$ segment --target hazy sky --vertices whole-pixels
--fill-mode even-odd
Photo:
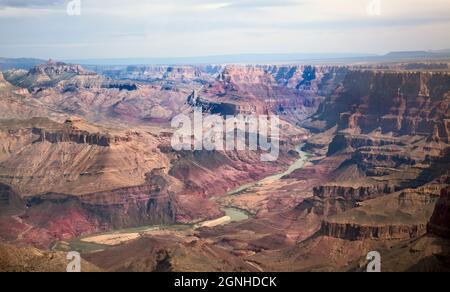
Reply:
[[[178,57],[254,53],[382,53],[401,50],[421,50],[450,48],[450,0],[81,0],[81,16],[68,16],[66,7],[69,0],[0,0],[0,57],[30,57],[68,59],[95,58],[162,57]],[[381,2],[381,9],[368,9],[369,4],[374,1]]]

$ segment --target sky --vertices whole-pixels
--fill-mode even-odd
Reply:
[[[187,57],[244,54],[335,53],[359,53],[382,54],[394,51],[450,49],[450,0],[212,0],[76,0],[81,2],[80,15],[68,15],[78,10],[67,10],[68,0],[0,0],[0,57],[32,57],[48,59],[137,58]]]

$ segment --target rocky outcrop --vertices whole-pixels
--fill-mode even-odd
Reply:
[[[337,85],[343,81],[348,70],[348,68],[344,67],[320,66],[301,65],[297,66],[278,66],[263,66],[264,69],[272,74],[277,82],[281,85],[286,87],[295,88],[301,91],[317,92],[320,96],[327,96],[335,89]]]
[[[397,225],[399,226],[391,225],[386,226],[380,225],[381,226],[374,225],[366,226],[355,224],[341,224],[324,221],[321,227],[320,234],[326,236],[353,241],[368,240],[407,240],[419,237],[425,234],[427,229],[426,224],[418,225]]]
[[[29,70],[29,75],[47,75],[53,79],[64,74],[85,75],[90,75],[92,76],[97,75],[93,72],[86,71],[81,65],[68,64],[51,60],[49,60],[47,64],[38,65]]]
[[[353,155],[352,159],[358,162],[358,165],[362,170],[367,171],[371,170],[377,167],[384,168],[397,168],[400,166],[415,166],[418,162],[408,154],[403,152],[399,149],[379,149],[373,148],[365,149],[361,148],[356,151]]]
[[[100,219],[100,221],[104,222],[113,229],[117,229],[136,226],[171,224],[176,223],[176,203],[174,195],[162,192],[157,185],[143,185],[141,186],[133,187],[81,196],[81,200],[83,207]]]
[[[202,106],[205,111],[212,111],[219,114],[260,114],[275,113],[281,115],[287,120],[298,122],[311,115],[315,112],[326,95],[330,93],[345,75],[345,69],[334,67],[288,66],[226,66],[216,79],[198,93],[197,98],[188,98],[189,102]]]
[[[68,263],[67,258],[67,252],[62,252],[46,251],[28,247],[17,247],[12,245],[0,244],[0,272],[46,272],[61,273],[66,272]],[[81,272],[101,272],[100,269],[83,259],[81,261]]]
[[[375,185],[377,184],[360,185],[356,184],[353,186],[337,183],[339,184],[329,184],[317,187],[314,188],[314,195],[322,199],[335,197],[336,198],[342,198],[349,201],[362,201],[380,196],[380,195],[394,192],[396,190],[391,186],[385,184]]]
[[[375,240],[407,240],[420,237],[427,233],[427,225],[439,197],[439,193],[442,185],[439,181],[417,189],[408,189],[400,193],[393,194],[370,201],[366,201],[363,205],[357,208],[346,211],[336,216],[332,216],[323,220],[320,232],[321,236],[327,236],[352,241]]]
[[[306,199],[296,207],[296,210],[306,216],[309,214],[313,214],[320,217],[333,216],[353,209],[360,206],[361,202],[379,197],[385,195],[394,191],[393,186],[386,184],[374,184],[360,185],[356,184],[352,186],[347,183],[339,184],[340,183],[317,186],[313,188],[314,197]]]
[[[20,222],[20,228],[1,229],[0,238],[15,238],[16,241],[40,248],[48,248],[56,241],[67,240],[89,234],[117,229],[121,229],[140,226],[172,224],[176,222],[176,218],[179,207],[174,196],[161,190],[157,185],[142,185],[135,187],[131,187],[104,192],[94,193],[82,196],[75,196],[51,193],[43,195],[30,197],[21,201],[23,213],[19,216],[13,217]],[[10,207],[5,215],[9,214],[13,211]],[[4,221],[6,217],[2,217]]]
[[[340,129],[351,129],[357,132],[369,133],[379,128],[384,133],[392,132],[401,135],[422,135],[427,136],[432,135],[437,127],[440,138],[444,141],[449,141],[448,123],[449,115],[448,108],[450,93],[450,74],[444,73],[392,73],[369,71],[350,71],[346,76],[342,88],[338,90],[336,94],[327,99],[321,108],[319,115],[321,119],[325,120],[330,126],[338,124]]]
[[[377,135],[379,136],[369,135],[353,135],[348,133],[344,133],[340,132],[334,138],[329,147],[328,155],[330,156],[342,150],[355,149],[362,147],[372,147],[377,146],[377,147],[393,145],[401,146],[405,146],[405,143],[399,139],[394,137],[385,136]]]
[[[48,142],[53,144],[62,143],[71,143],[93,145],[105,147],[111,146],[113,144],[131,142],[133,135],[139,136],[139,133],[128,132],[121,136],[117,136],[104,132],[91,133],[84,130],[80,130],[86,123],[83,119],[72,118],[65,120],[65,123],[56,123],[50,120],[40,119],[35,119],[29,120],[29,123],[22,125],[30,128],[32,134],[38,137],[33,143]]]
[[[102,84],[102,88],[111,89],[117,89],[120,91],[124,90],[127,91],[135,91],[139,88],[138,87],[137,85],[130,82],[106,82]]]
[[[257,113],[264,114],[265,110],[267,114],[267,109],[261,108],[257,109],[257,106],[253,106],[249,105],[249,106],[240,105],[235,103],[227,102],[218,102],[203,100],[201,98],[197,98],[193,99],[192,94],[188,99],[188,104],[191,106],[201,108],[203,112],[207,112],[211,114],[217,114],[225,116],[249,115]]]
[[[4,76],[2,72],[0,72],[0,94],[9,93],[9,94],[12,93],[16,92],[18,89],[12,85],[6,80],[5,81]]]
[[[93,134],[83,131],[76,130],[70,129],[63,130],[56,132],[48,132],[47,130],[39,128],[33,128],[32,133],[40,137],[34,142],[44,142],[44,141],[55,144],[58,143],[72,143],[94,145],[105,147],[111,146],[112,144],[120,142],[128,142],[132,139],[129,137],[122,137],[112,136],[108,134],[101,134],[99,133]]]
[[[15,213],[24,209],[24,206],[23,201],[13,190],[10,186],[0,183],[0,216],[6,216],[4,215]]]
[[[441,197],[438,202],[434,213],[432,217],[428,226],[428,231],[430,234],[446,238],[450,238],[450,187],[448,187],[442,190]]]
[[[120,81],[114,80],[98,75],[94,72],[88,71],[79,65],[57,62],[50,60],[48,63],[35,66],[23,75],[21,71],[13,71],[9,73],[10,79],[13,84],[19,87],[28,89],[33,94],[38,94],[42,95],[49,94],[53,94],[54,90],[58,90],[60,94],[76,94],[85,89],[96,90],[104,89],[111,90],[116,89],[120,91],[137,91],[138,85],[130,81]]]
[[[202,83],[208,80],[211,81],[223,70],[223,66],[212,66],[206,65],[208,66],[129,66],[125,68],[111,68],[107,67],[102,69],[101,73],[111,78],[120,80],[125,79],[149,82],[160,82],[158,81],[169,82],[188,83],[195,82]]]
[[[357,201],[353,200],[347,200],[341,197],[331,197],[326,199],[322,199],[318,197],[312,197],[305,200],[294,209],[298,212],[304,217],[310,216],[312,214],[321,218],[328,216],[331,216],[339,214],[357,207],[358,205]]]

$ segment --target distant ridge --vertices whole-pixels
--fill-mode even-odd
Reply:
[[[391,52],[385,55],[385,57],[421,57],[435,54],[430,52],[424,51],[398,51],[396,52]]]
[[[0,71],[4,71],[12,69],[21,69],[28,70],[37,65],[43,64],[47,62],[47,61],[39,59],[31,58],[1,58],[0,56]]]
[[[391,52],[385,55],[363,54],[302,54],[256,54],[234,55],[212,56],[180,58],[133,58],[103,59],[95,59],[67,60],[67,62],[85,65],[95,65],[102,66],[109,65],[116,66],[139,65],[190,65],[213,64],[247,64],[251,65],[258,64],[346,64],[362,62],[389,62],[396,61],[417,60],[419,61],[450,58],[450,50],[442,50],[438,51],[405,51]]]
[[[321,61],[322,60],[332,60],[373,57],[377,55],[372,54],[330,53],[317,53],[313,54],[251,54],[229,55],[208,56],[188,57],[184,58],[180,57],[170,58],[129,58],[107,59],[92,59],[70,60],[66,60],[67,62],[85,65],[115,65],[119,66],[128,65],[190,65],[213,64],[263,64],[286,63],[295,63],[308,62],[311,60]]]
[[[384,58],[389,59],[399,60],[408,59],[430,59],[445,58],[449,58],[450,56],[450,50],[442,50],[440,51],[407,51],[391,52],[384,56]]]
[[[167,65],[169,66],[223,64],[247,64],[251,65],[260,64],[337,64],[348,64],[366,62],[392,62],[411,61],[413,60],[420,61],[446,59],[450,59],[450,49],[442,49],[444,50],[424,51],[396,51],[388,53],[384,55],[366,54],[338,53],[280,54],[250,54],[207,56],[189,57],[157,58],[121,58],[99,59],[67,59],[62,61],[71,64],[78,64],[88,66],[117,66],[140,65]],[[28,70],[37,65],[45,64],[48,61],[34,58],[0,58],[0,71],[12,69],[23,69]]]

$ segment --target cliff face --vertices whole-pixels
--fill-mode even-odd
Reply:
[[[314,195],[322,199],[335,197],[337,198],[339,197],[345,200],[352,201],[362,201],[379,196],[381,194],[386,193],[390,193],[395,191],[391,186],[383,184],[377,185],[368,184],[370,185],[360,185],[356,184],[353,186],[348,186],[336,184],[337,185],[329,184],[327,185],[321,186],[314,188]]]
[[[163,81],[166,82],[186,82],[184,83],[197,82],[201,83],[206,80],[212,81],[224,68],[221,66],[129,66],[125,69],[105,68],[102,73],[107,76],[114,79],[127,79],[140,81],[153,82]]]
[[[94,72],[86,70],[79,65],[67,64],[59,62],[50,61],[46,64],[38,65],[32,68],[27,73],[19,70],[8,72],[8,78],[10,82],[16,86],[27,89],[34,94],[46,92],[53,93],[56,91],[61,94],[68,93],[77,93],[80,91],[88,89],[115,89],[129,91],[134,91],[139,88],[135,83],[127,81],[117,81],[98,75]]]
[[[82,204],[90,213],[95,214],[104,222],[114,229],[118,229],[133,226],[159,225],[164,224],[172,224],[176,222],[176,202],[173,195],[162,191],[157,185],[144,185],[142,186],[126,188],[105,192],[86,195],[81,197]]]
[[[326,122],[329,127],[337,126],[337,131],[328,148],[327,156],[350,155],[333,173],[332,182],[316,187],[315,196],[321,198],[332,196],[339,196],[351,201],[358,197],[362,201],[389,194],[410,187],[418,187],[424,185],[445,172],[448,143],[448,125],[450,97],[450,74],[440,73],[391,73],[371,71],[360,71],[350,70],[341,85],[320,107],[316,121]],[[364,181],[365,187],[354,187],[359,181]]]
[[[131,137],[124,137],[112,136],[108,134],[92,134],[88,132],[70,129],[65,129],[58,132],[49,132],[44,129],[38,128],[33,128],[32,130],[33,134],[40,136],[35,142],[42,142],[46,141],[53,144],[62,143],[71,143],[94,145],[106,147],[116,143],[123,142],[127,142],[131,141]]]
[[[113,229],[120,229],[139,226],[170,224],[176,223],[179,207],[174,196],[162,190],[156,185],[143,185],[135,187],[126,188],[105,192],[88,194],[81,197],[57,194],[48,194],[29,198],[25,200],[19,200],[12,202],[9,193],[0,189],[0,209],[3,205],[7,211],[3,212],[0,221],[7,227],[1,228],[0,233],[2,238],[27,244],[40,248],[48,248],[56,241],[67,240],[77,237],[98,232],[103,232]],[[8,217],[7,214],[17,214],[18,210],[23,210],[19,215]],[[11,204],[19,205],[14,210]]]
[[[450,238],[450,189],[449,187],[442,190],[441,197],[438,202],[434,213],[428,226],[429,233],[435,235],[446,238]]]
[[[29,75],[46,75],[52,78],[56,78],[64,74],[87,75],[95,75],[95,73],[87,71],[79,65],[70,64],[66,64],[61,62],[56,62],[51,60],[46,64],[38,65],[29,70]]]
[[[117,229],[158,224],[188,223],[217,218],[224,215],[210,197],[221,195],[244,183],[253,181],[284,170],[296,157],[288,153],[293,146],[293,137],[304,137],[305,132],[292,127],[292,135],[283,136],[279,160],[273,163],[262,163],[259,152],[211,152],[205,151],[187,152],[175,152],[170,145],[171,134],[108,130],[72,117],[64,123],[57,123],[47,119],[38,118],[24,121],[0,121],[1,148],[7,150],[0,161],[0,181],[6,186],[12,186],[25,201],[21,206],[25,214],[19,212],[11,206],[9,192],[5,192],[1,200],[8,215],[0,214],[0,238],[47,248],[56,240],[66,240],[86,234]],[[16,141],[18,135],[27,139]]]
[[[55,252],[39,250],[34,248],[26,247],[19,247],[11,245],[0,244],[0,272],[47,272],[62,273],[67,271],[67,253],[63,252]],[[101,269],[82,259],[81,264],[81,268],[83,272],[101,272]]]
[[[342,150],[349,149],[356,149],[364,147],[378,147],[395,145],[398,146],[406,146],[404,142],[401,140],[391,136],[371,135],[358,135],[340,132],[334,138],[329,146],[328,155],[330,156]]]
[[[417,189],[409,189],[397,194],[393,194],[373,200],[365,202],[362,206],[325,219],[322,223],[320,234],[325,236],[352,241],[375,240],[385,241],[388,240],[407,240],[420,237],[427,233],[427,225],[439,198],[439,194],[442,184],[436,183]],[[436,208],[439,209],[439,203]]]
[[[187,99],[191,105],[203,106],[204,110],[225,115],[230,114],[275,113],[280,115],[287,120],[300,121],[311,115],[315,112],[326,95],[330,93],[345,75],[346,69],[342,68],[328,67],[296,66],[226,66],[214,82],[212,82],[192,98]]]
[[[341,89],[327,100],[321,108],[321,116],[329,125],[338,124],[340,129],[351,129],[357,132],[368,133],[378,129],[385,133],[392,132],[401,135],[431,135],[436,131],[439,138],[448,142],[449,134],[449,126],[450,78],[450,74],[442,73],[389,73],[366,71],[350,71],[346,76]]]
[[[326,236],[353,241],[370,240],[407,240],[419,237],[426,233],[426,224],[416,225],[401,225],[397,226],[393,225],[385,226],[365,226],[350,224],[337,224],[324,221],[322,224],[320,233],[325,236]]]
[[[4,76],[2,72],[0,72],[0,94],[7,92],[12,92],[17,89],[4,79]]]
[[[13,214],[24,209],[23,206],[23,202],[21,198],[15,193],[11,187],[0,183],[0,216],[4,216],[9,214]]]
[[[107,122],[121,123],[146,124],[150,122],[167,123],[175,115],[180,113],[185,106],[186,98],[195,86],[189,80],[185,81],[180,80],[163,82],[147,83],[139,83],[128,80],[117,80],[84,70],[81,66],[59,63],[50,63],[36,67],[29,71],[16,70],[8,72],[5,77],[9,82],[27,92],[33,102],[38,104],[33,109],[53,111],[57,113],[66,113],[79,116],[96,123]],[[25,113],[19,117],[24,120],[30,118]],[[40,114],[39,116],[49,116],[49,114]],[[194,84],[203,84],[200,81]]]

